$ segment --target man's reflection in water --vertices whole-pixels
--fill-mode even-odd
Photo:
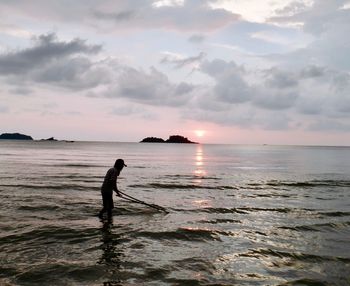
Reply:
[[[120,275],[119,271],[121,267],[121,259],[123,255],[118,245],[121,239],[119,235],[113,233],[113,223],[112,219],[102,221],[103,224],[101,229],[102,239],[101,238],[102,243],[101,248],[103,251],[102,256],[98,262],[98,264],[106,265],[107,269],[106,270],[108,278],[108,281],[104,282],[102,286],[120,286],[121,280],[119,279]]]

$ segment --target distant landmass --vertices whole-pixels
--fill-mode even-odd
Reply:
[[[31,136],[19,133],[4,133],[0,135],[0,141],[1,139],[6,140],[34,140]],[[38,140],[39,141],[49,141],[53,142],[58,141],[63,142],[72,143],[75,141],[67,140],[57,140],[56,138],[52,137],[50,137],[50,138]]]
[[[51,137],[46,139],[41,139],[41,141],[59,141],[53,137]]]
[[[180,135],[171,135],[167,140],[161,139],[163,138],[153,137],[147,137],[143,139],[140,143],[179,143],[194,144],[198,144],[197,142],[193,142],[191,141],[187,138]]]
[[[0,135],[0,139],[13,140],[32,140],[34,139],[30,136],[18,133],[4,133]]]
[[[165,140],[161,138],[155,137],[148,137],[144,138],[141,142],[142,143],[165,143]]]

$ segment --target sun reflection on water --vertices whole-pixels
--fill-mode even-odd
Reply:
[[[194,164],[196,167],[194,171],[193,172],[194,176],[196,177],[195,182],[200,184],[201,182],[202,184],[202,179],[207,173],[205,169],[203,168],[205,167],[204,160],[203,146],[199,144],[198,144],[196,148],[195,160]]]

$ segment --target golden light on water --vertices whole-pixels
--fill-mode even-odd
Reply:
[[[207,173],[205,169],[203,168],[205,167],[204,160],[203,148],[202,145],[197,145],[196,150],[194,164],[196,167],[196,168],[193,172],[193,174],[197,177],[196,182],[197,183],[201,183],[202,181],[202,177],[206,176]]]

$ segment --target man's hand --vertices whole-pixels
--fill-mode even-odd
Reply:
[[[116,192],[117,196],[122,197],[122,196],[119,192],[118,190],[114,191]]]

